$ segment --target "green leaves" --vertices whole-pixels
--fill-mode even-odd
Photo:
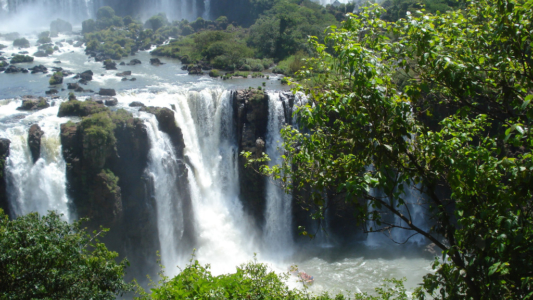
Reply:
[[[97,236],[103,236],[103,230],[92,236],[84,232],[80,227],[81,221],[70,224],[62,220],[60,216],[53,212],[41,217],[35,213],[20,217],[11,221],[0,210],[0,283],[0,298],[5,299],[76,299],[83,298],[114,299],[124,292],[133,290],[133,286],[124,282],[123,278],[127,260],[116,264],[115,259],[118,254],[107,249],[104,244],[98,242]]]

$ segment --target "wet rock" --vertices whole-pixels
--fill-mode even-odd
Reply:
[[[91,81],[93,77],[94,74],[93,73],[91,70],[87,70],[81,73],[79,73],[79,78],[86,81]]]
[[[125,77],[120,80],[122,81],[127,81],[129,80]]]
[[[106,99],[104,102],[106,106],[116,106],[118,104],[118,100],[115,98],[108,98],[110,99]]]
[[[121,66],[127,65],[125,63],[125,62],[122,61],[118,64]]]
[[[137,101],[133,101],[135,102],[132,102],[128,105],[131,107],[144,107],[145,105],[141,102]]]
[[[136,81],[138,79],[134,78],[131,78],[130,81]]]
[[[158,66],[164,64],[158,59],[160,58],[151,58],[150,60],[150,64],[153,65]]]
[[[41,50],[36,52],[33,55],[33,56],[38,57],[48,57],[48,54],[44,51]]]
[[[13,65],[8,66],[5,70],[5,73],[17,73],[22,72],[22,68],[19,68]]]
[[[75,42],[73,46],[76,47],[81,47],[83,45],[83,41],[77,41],[79,42]]]
[[[124,72],[116,73],[116,76],[120,77],[129,76],[133,73],[130,71],[122,71]]]
[[[67,83],[67,89],[73,89],[75,90],[80,88],[79,84],[77,83]]]
[[[9,155],[10,140],[4,138],[0,138],[0,208],[3,209],[6,214],[10,215],[10,209],[7,194],[7,184],[5,176],[5,170],[6,162],[5,164],[6,159]]]
[[[104,96],[116,96],[116,91],[113,89],[109,89],[101,88],[98,94]]]
[[[45,74],[48,73],[48,69],[43,65],[38,65],[28,69],[32,71],[30,72],[33,74],[37,73],[41,73]]]
[[[141,64],[141,61],[138,59],[133,59],[126,65],[134,65]]]
[[[26,111],[39,110],[44,109],[50,107],[50,106],[46,99],[42,97],[36,98],[38,97],[30,96],[24,96],[22,99],[22,105],[16,109],[19,110]]]
[[[60,60],[57,60],[55,61],[52,62],[58,64],[62,63]]]
[[[34,164],[40,157],[41,139],[44,134],[44,130],[43,132],[38,124],[33,124],[30,128],[28,134],[28,146],[29,146],[33,161]]]
[[[45,91],[46,96],[47,95],[58,94],[58,90],[56,89],[51,89],[47,91]]]
[[[170,110],[169,108],[165,108],[149,106],[150,107],[142,107],[139,111],[144,111],[155,115],[159,123],[159,129],[164,132],[168,134],[170,138],[176,152],[176,156],[179,158],[183,158],[183,153],[185,145],[183,139],[182,131],[176,124],[174,116],[174,111]]]

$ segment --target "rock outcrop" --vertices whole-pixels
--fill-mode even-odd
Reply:
[[[240,90],[233,93],[233,102],[235,117],[237,124],[237,132],[239,147],[239,153],[246,151],[252,152],[255,157],[260,157],[264,150],[266,138],[268,122],[268,95],[262,91],[254,90]],[[259,228],[264,224],[265,196],[265,178],[250,168],[245,167],[245,159],[239,155],[239,175],[241,198],[246,212],[251,215],[256,222]],[[259,168],[259,165],[255,165],[254,168]]]
[[[9,155],[10,140],[4,138],[0,138],[0,209],[4,210],[7,215],[10,215],[10,209],[7,197],[7,189],[6,178],[5,174],[6,160]]]
[[[33,124],[30,128],[28,134],[28,145],[32,156],[33,162],[34,164],[40,157],[41,139],[44,134],[44,130],[43,132],[38,124]]]
[[[26,111],[39,110],[44,109],[50,107],[50,105],[47,100],[47,99],[42,97],[28,96],[23,96],[22,101],[22,105],[16,109],[19,110]]]

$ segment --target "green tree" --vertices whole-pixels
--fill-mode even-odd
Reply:
[[[295,88],[309,95],[309,104],[296,112],[307,131],[289,127],[283,130],[285,154],[283,164],[262,170],[283,182],[288,191],[307,189],[311,196],[306,200],[317,206],[319,215],[324,213],[324,193],[332,194],[356,205],[359,220],[367,232],[388,232],[391,228],[398,227],[421,235],[442,250],[442,259],[434,262],[435,272],[424,277],[423,290],[437,299],[513,299],[530,298],[533,294],[532,274],[533,266],[532,212],[533,174],[531,125],[533,120],[533,71],[531,53],[533,1],[529,0],[472,1],[464,10],[432,15],[419,10],[394,23],[380,20],[384,10],[376,5],[348,18],[340,28],[332,27],[324,43],[332,46],[331,51],[314,39],[312,44],[318,56],[301,75],[310,78]],[[428,228],[415,223],[409,208],[419,204],[431,218]],[[414,201],[407,196],[412,189],[423,195]],[[425,293],[419,290],[418,297],[423,298]],[[393,213],[395,219],[384,216]]]
[[[98,242],[97,238],[103,235],[106,229],[92,235],[86,233],[81,227],[81,220],[70,224],[62,220],[60,215],[53,212],[41,217],[35,212],[11,221],[0,209],[0,298],[5,299],[115,299],[124,292],[132,290],[133,286],[124,282],[123,278],[128,262],[124,260],[117,264],[115,260],[118,254],[107,249],[104,244]]]

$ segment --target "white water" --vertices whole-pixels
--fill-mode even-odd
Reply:
[[[265,177],[266,182],[266,205],[265,218],[264,241],[268,255],[281,259],[289,257],[293,252],[292,219],[291,197],[284,192],[279,185]],[[268,105],[269,109],[268,131],[266,142],[266,153],[271,159],[268,166],[279,165],[282,161],[280,148],[282,147],[282,138],[280,132],[285,123],[285,118],[282,99],[277,92],[270,92]]]
[[[198,249],[196,254],[200,261],[212,263],[212,271],[216,274],[233,271],[235,266],[247,260],[252,257],[255,233],[243,211],[242,205],[239,199],[238,158],[238,150],[233,122],[233,111],[230,100],[230,92],[214,89],[206,89],[199,92],[194,91],[175,94],[176,112],[176,119],[178,126],[182,129],[185,146],[185,159],[188,165],[188,174],[198,242]]]
[[[203,18],[206,20],[210,20],[211,13],[210,10],[210,0],[204,0],[204,6],[205,12],[204,10]]]
[[[183,221],[184,217],[180,197],[180,192],[177,188],[176,183],[179,175],[176,155],[169,137],[158,129],[158,122],[155,116],[150,114],[143,114],[149,139],[152,146],[149,155],[149,159],[148,170],[154,184],[157,214],[158,233],[161,247],[160,252],[162,263],[170,268],[183,263],[180,259],[182,257],[178,251],[178,241],[183,235],[184,226]]]
[[[60,124],[65,123],[67,119],[55,117],[58,108],[50,107],[25,118],[23,123],[5,129],[0,136],[11,140],[10,151],[6,164],[7,190],[12,211],[16,215],[22,215],[32,212],[37,212],[44,215],[50,210],[54,210],[63,215],[66,220],[71,219],[68,207],[68,199],[66,193],[66,165],[61,152],[60,133]],[[29,125],[37,123],[44,132],[41,142],[41,155],[34,165],[28,145],[28,133]],[[8,109],[10,104],[1,107]],[[20,101],[12,101],[19,105]]]

